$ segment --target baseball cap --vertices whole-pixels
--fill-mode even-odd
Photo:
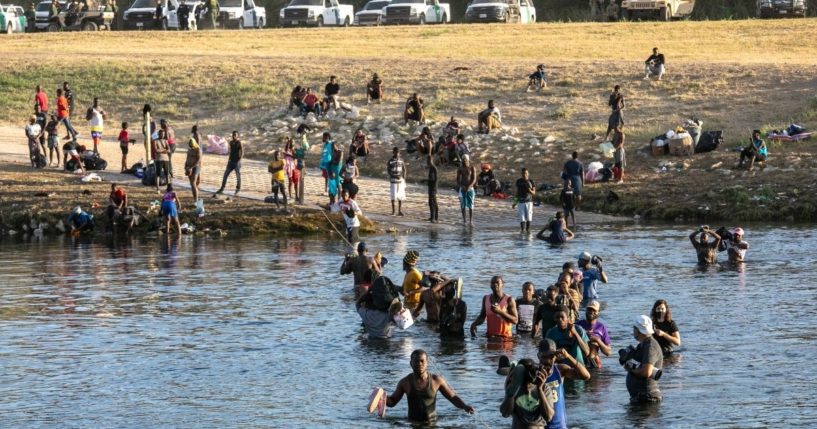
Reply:
[[[644,335],[653,335],[654,332],[652,320],[646,315],[640,315],[634,320],[633,325],[638,331]]]
[[[600,305],[599,301],[595,300],[591,300],[586,306],[586,308],[592,308],[596,310],[597,312],[600,311]]]
[[[590,261],[592,259],[592,255],[588,252],[585,251],[578,256],[577,259],[581,261],[582,260]]]
[[[558,348],[554,340],[549,338],[545,338],[540,341],[538,349],[539,349],[539,354],[552,355],[558,353]]]

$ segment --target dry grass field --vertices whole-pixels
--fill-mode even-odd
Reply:
[[[208,132],[224,134],[233,129],[244,131],[252,153],[259,157],[280,145],[279,137],[259,132],[285,103],[288,92],[296,84],[322,87],[330,74],[338,75],[346,99],[362,108],[361,117],[398,119],[404,99],[414,91],[425,97],[431,120],[442,121],[453,115],[472,125],[487,99],[496,99],[508,127],[517,128],[524,142],[488,141],[478,149],[482,160],[493,163],[503,179],[514,179],[522,158],[538,182],[557,183],[560,166],[571,150],[579,150],[586,161],[599,156],[592,134],[604,134],[608,112],[605,101],[613,85],[620,84],[627,98],[626,127],[630,167],[625,185],[596,185],[588,190],[587,208],[666,219],[686,218],[762,220],[782,214],[782,219],[814,219],[814,192],[807,191],[814,178],[812,142],[772,146],[768,170],[754,174],[711,168],[712,164],[733,165],[738,155],[730,150],[747,139],[752,128],[782,128],[792,121],[817,129],[817,19],[790,21],[719,21],[656,23],[597,23],[517,25],[459,25],[412,27],[153,33],[39,34],[4,37],[0,50],[0,122],[19,126],[29,114],[34,85],[43,84],[53,101],[54,88],[64,80],[71,81],[82,111],[98,95],[111,116],[108,127],[121,120],[138,121],[142,104],[151,102],[158,114],[184,126],[197,122]],[[674,127],[693,114],[704,120],[704,129],[723,129],[727,142],[719,151],[686,159],[654,158],[641,150],[653,136]],[[654,45],[667,55],[667,76],[663,82],[642,81],[642,63]],[[373,71],[385,79],[388,96],[383,105],[364,106],[363,87]],[[539,62],[548,65],[549,88],[541,93],[524,93],[527,76]],[[365,169],[368,174],[382,174],[387,148],[382,148]],[[666,174],[655,173],[662,162],[686,163]],[[614,189],[622,199],[612,206],[603,202],[607,189]],[[536,145],[525,144],[529,136],[541,141],[551,135],[555,142]],[[758,205],[758,192],[770,197]]]

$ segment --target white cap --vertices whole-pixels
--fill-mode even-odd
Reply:
[[[73,210],[74,213],[77,214],[81,214],[82,210],[80,206],[76,206]]]
[[[638,331],[644,335],[653,335],[654,332],[652,320],[646,315],[639,315],[634,321],[634,327],[638,329]]]

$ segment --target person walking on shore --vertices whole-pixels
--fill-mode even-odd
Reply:
[[[437,167],[434,165],[433,156],[430,152],[427,156],[428,174],[428,201],[430,212],[429,222],[433,223],[437,223],[438,221],[439,208],[437,200],[438,178],[438,172]]]
[[[516,186],[517,190],[516,195],[516,203],[520,224],[520,228],[522,233],[530,232],[530,225],[532,221],[533,201],[533,197],[536,191],[534,182],[530,180],[527,168],[522,168],[521,172],[521,176],[516,182]]]
[[[232,137],[229,143],[229,152],[227,165],[223,177],[222,183],[220,187],[214,195],[214,197],[223,193],[225,187],[230,174],[235,170],[236,178],[236,185],[235,196],[239,194],[241,187],[241,175],[240,171],[241,167],[241,162],[244,153],[243,149],[243,145],[239,137],[240,136],[238,131],[232,131]]]
[[[99,98],[95,97],[93,100],[93,104],[87,111],[86,118],[89,122],[94,149],[94,153],[99,154],[98,148],[104,129],[104,120],[107,114],[99,105]]]
[[[287,198],[285,182],[286,181],[285,168],[285,162],[280,159],[280,152],[277,150],[273,152],[273,160],[268,165],[268,171],[271,175],[271,195],[273,196],[277,209],[280,209],[280,201],[282,198],[285,210],[287,209]],[[280,191],[281,196],[279,199],[278,195]]]
[[[189,147],[186,155],[185,166],[185,175],[188,177],[194,202],[198,202],[199,189],[201,177],[202,159],[202,150],[197,140],[192,135],[188,143]]]
[[[614,91],[609,95],[608,104],[612,111],[608,119],[608,126],[605,140],[610,141],[610,133],[614,130],[616,126],[623,126],[624,124],[623,110],[625,107],[625,99],[620,90],[620,85],[614,85]]]
[[[399,148],[395,147],[393,149],[393,157],[387,162],[387,170],[390,180],[390,194],[392,211],[390,215],[395,216],[395,200],[398,204],[398,216],[404,216],[402,209],[402,203],[406,198],[406,181],[405,183],[406,176],[405,165],[399,154]]]
[[[69,134],[69,138],[75,140],[79,134],[74,128],[71,123],[69,115],[69,107],[67,99],[64,97],[62,89],[57,89],[57,117],[60,123],[64,125],[66,129]],[[41,109],[42,111],[42,104]]]

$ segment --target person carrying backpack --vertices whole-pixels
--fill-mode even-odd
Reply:
[[[402,310],[397,288],[391,280],[385,276],[380,276],[373,281],[367,292],[358,299],[357,304],[359,305],[358,312],[370,339],[384,339],[390,337],[395,326],[392,317]],[[367,272],[371,273],[371,269]]]

